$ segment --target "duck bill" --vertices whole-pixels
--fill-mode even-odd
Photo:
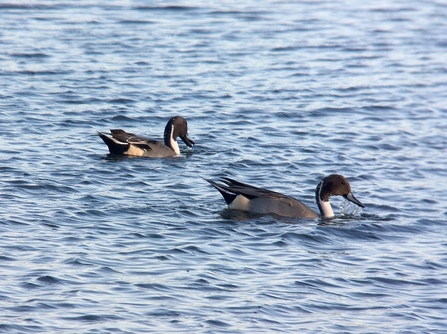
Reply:
[[[193,147],[194,143],[195,145],[194,141],[189,138],[185,135],[186,136],[182,136],[180,137],[185,144],[190,147]]]
[[[353,203],[354,203],[359,206],[363,208],[364,208],[364,205],[357,199],[355,197],[352,193],[349,193],[345,198]]]

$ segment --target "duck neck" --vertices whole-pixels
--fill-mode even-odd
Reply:
[[[174,129],[174,125],[171,125],[169,130],[168,126],[165,130],[164,137],[164,139],[165,145],[172,149],[176,155],[180,154],[180,151],[179,146],[177,142],[173,137]]]
[[[334,215],[333,210],[329,201],[330,200],[324,201],[321,195],[321,193],[323,186],[323,181],[321,181],[317,187],[316,190],[316,201],[320,211],[321,216],[324,218],[329,218],[334,217]]]

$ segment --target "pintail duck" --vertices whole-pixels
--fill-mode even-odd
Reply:
[[[143,156],[156,158],[165,157],[171,157],[180,154],[179,146],[176,140],[179,136],[187,146],[192,147],[195,143],[187,135],[187,122],[183,117],[175,116],[169,120],[165,128],[164,135],[164,144],[158,141],[128,133],[120,129],[112,129],[109,134],[98,132],[98,134],[108,147],[111,154],[121,154],[135,156]]]
[[[225,184],[220,184],[208,179],[205,179],[221,193],[225,200],[229,209],[235,209],[262,214],[275,214],[281,216],[288,217],[307,218],[311,219],[321,217],[318,214],[305,204],[289,196],[236,181],[229,178],[222,178],[221,181]],[[322,179],[316,189],[316,200],[322,217],[325,218],[335,217],[329,201],[330,196],[340,195],[359,206],[363,208],[364,206],[360,201],[355,198],[351,191],[350,185],[347,179],[341,175],[333,174]]]

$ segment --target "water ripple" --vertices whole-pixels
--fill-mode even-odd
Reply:
[[[0,331],[15,333],[32,332],[230,332],[443,332],[446,326],[444,297],[446,260],[444,186],[446,173],[445,42],[445,7],[438,2],[374,3],[351,4],[318,2],[255,2],[212,4],[200,0],[193,4],[134,1],[129,3],[39,1],[25,4],[1,3],[0,94],[0,173],[0,261],[4,289],[0,288]],[[309,220],[253,215],[227,209],[223,198],[199,176],[216,179],[225,176],[292,195],[317,210],[314,196],[317,183],[328,173],[341,173],[349,179],[354,193],[366,206],[360,212],[337,198],[331,199],[337,217],[331,220]],[[186,117],[195,146],[177,158],[163,160],[112,156],[95,132],[119,128],[161,140],[167,119],[175,115]]]

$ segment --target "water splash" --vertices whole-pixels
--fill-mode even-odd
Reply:
[[[344,216],[346,215],[355,216],[359,216],[363,209],[357,205],[351,202],[346,199],[343,199],[340,205],[340,215]]]

